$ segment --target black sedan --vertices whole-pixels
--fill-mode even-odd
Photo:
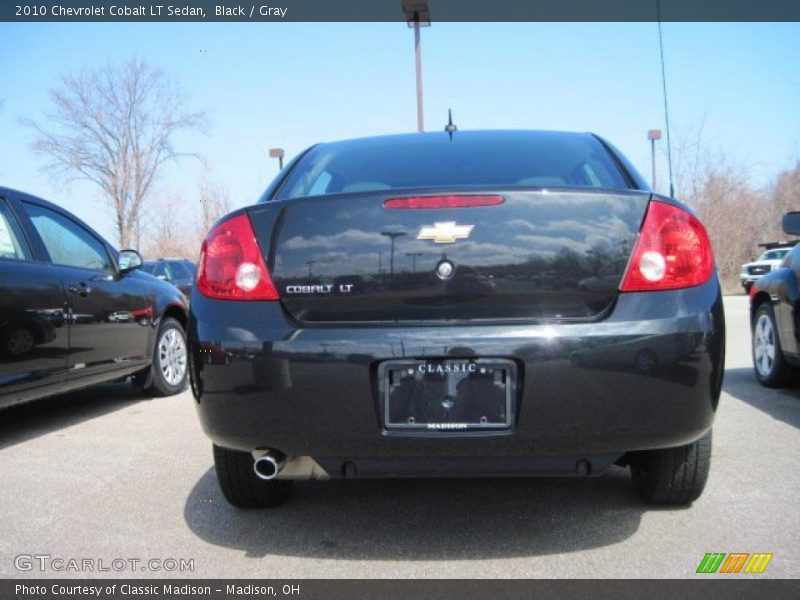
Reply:
[[[295,479],[314,478],[599,475],[614,464],[631,466],[635,488],[648,503],[687,504],[702,494],[710,466],[711,430],[722,383],[725,329],[720,287],[707,231],[690,210],[674,199],[654,194],[625,158],[607,142],[592,134],[509,131],[410,134],[321,144],[308,149],[283,170],[257,203],[227,215],[209,232],[203,246],[192,296],[189,329],[191,382],[203,428],[213,441],[216,471],[224,495],[234,506],[271,507],[284,502]]]
[[[136,384],[151,395],[171,395],[185,389],[188,369],[185,330],[188,315],[185,297],[178,289],[138,270],[142,260],[134,250],[117,251],[83,222],[52,203],[17,191],[0,187],[0,408],[95,384],[132,376]]]
[[[755,374],[760,383],[768,387],[779,387],[796,382],[800,373],[800,244],[796,244],[784,257],[779,267],[758,279],[750,288],[751,323],[752,327],[752,349]],[[783,221],[784,232],[790,235],[800,235],[800,211],[785,214]]]
[[[163,281],[167,281],[182,291],[188,297],[191,292],[191,287],[193,284],[195,269],[194,263],[184,258],[160,258],[157,260],[145,260],[141,267],[141,270],[150,274]]]

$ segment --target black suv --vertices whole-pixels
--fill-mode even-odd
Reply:
[[[195,264],[184,258],[161,258],[157,260],[148,260],[143,263],[141,270],[170,283],[179,288],[187,297],[190,295],[195,271]]]
[[[173,286],[138,271],[143,260],[134,250],[118,251],[79,219],[50,202],[0,186],[0,407],[6,406],[132,375],[135,383],[153,395],[171,395],[184,390],[187,376],[186,334],[187,308],[183,294]]]

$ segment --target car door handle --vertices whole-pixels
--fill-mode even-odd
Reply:
[[[68,288],[69,292],[73,294],[79,295],[80,297],[84,297],[88,296],[91,292],[91,288],[87,286],[84,282],[80,282],[73,285]]]

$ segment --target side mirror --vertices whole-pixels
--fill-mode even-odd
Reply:
[[[140,254],[136,250],[130,249],[126,249],[121,251],[120,252],[118,258],[120,273],[124,274],[132,271],[142,266],[143,260]]]
[[[782,226],[785,233],[791,235],[800,235],[800,212],[790,212],[785,214],[782,220]]]

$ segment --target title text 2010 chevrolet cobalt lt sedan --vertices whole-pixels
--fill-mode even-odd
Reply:
[[[215,466],[223,493],[234,506],[275,506],[285,500],[295,479],[312,478],[598,475],[613,464],[630,465],[636,490],[649,503],[686,504],[700,496],[710,465],[711,431],[723,375],[724,321],[719,282],[707,233],[696,217],[678,201],[653,194],[629,163],[610,144],[591,134],[513,131],[411,134],[322,144],[310,148],[284,169],[257,204],[229,214],[217,223],[205,239],[192,295],[189,328],[192,384],[202,425],[214,444]]]

